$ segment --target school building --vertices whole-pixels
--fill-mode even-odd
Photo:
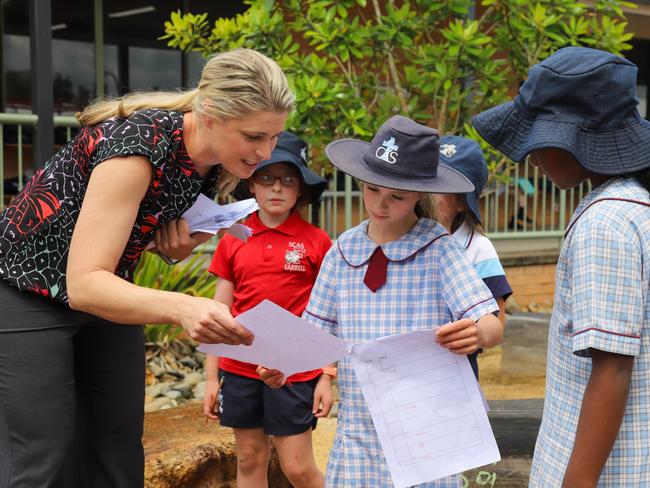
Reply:
[[[194,86],[198,78],[203,63],[198,53],[186,54],[169,48],[158,38],[164,34],[163,25],[172,11],[207,13],[211,21],[219,17],[230,17],[247,9],[243,0],[214,1],[204,0],[0,0],[0,206],[16,194],[33,171],[35,161],[45,161],[55,147],[65,142],[72,134],[76,125],[72,115],[95,97],[103,95],[115,96],[137,89],[171,89]],[[534,168],[519,165],[510,184],[494,184],[488,188],[482,202],[485,228],[502,257],[520,305],[536,304],[546,307],[552,302],[554,268],[566,222],[583,194],[590,189],[586,186],[561,192]],[[361,196],[349,178],[334,174],[322,205],[314,217],[333,237],[364,218]],[[624,54],[639,66],[637,91],[642,115],[650,119],[648,92],[650,84],[650,0],[637,0],[638,9],[625,8],[630,31],[635,33],[632,50]]]

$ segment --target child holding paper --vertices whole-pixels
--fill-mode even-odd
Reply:
[[[303,312],[324,256],[331,245],[331,240],[325,232],[302,219],[297,207],[318,202],[327,182],[306,167],[307,144],[292,133],[283,132],[269,160],[262,162],[248,181],[248,190],[257,199],[260,209],[244,223],[254,231],[246,243],[226,234],[221,240],[208,270],[219,277],[214,299],[230,306],[233,317],[268,299],[297,315]],[[333,369],[324,374],[321,370],[303,372],[289,377],[293,385],[278,389],[269,388],[261,381],[255,365],[227,358],[208,355],[206,362],[207,382],[203,413],[210,419],[220,419],[221,424],[233,428],[237,447],[237,485],[241,488],[249,487],[260,488],[268,485],[267,474],[270,455],[270,435],[274,441],[283,471],[294,487],[323,487],[323,476],[315,463],[312,449],[311,432],[319,417],[326,417],[332,405],[330,382]]]
[[[531,69],[516,98],[478,115],[471,121],[485,140],[512,160],[521,163],[527,158],[563,190],[589,180],[593,188],[581,201],[569,223],[557,265],[554,309],[550,323],[544,412],[535,449],[529,487],[650,487],[650,464],[648,460],[648,439],[650,435],[650,352],[650,156],[650,123],[638,113],[636,90],[637,67],[631,61],[604,51],[578,47],[561,49]]]
[[[467,192],[473,189],[472,183],[458,172],[438,163],[439,139],[438,132],[401,116],[394,116],[382,125],[370,143],[351,139],[334,141],[327,146],[326,154],[336,167],[362,181],[364,202],[370,219],[342,234],[325,258],[304,315],[308,320],[353,345],[388,335],[430,329],[437,326],[437,342],[455,353],[465,355],[480,348],[492,347],[501,341],[503,328],[495,313],[498,307],[490,292],[463,254],[463,250],[443,226],[432,220],[433,204],[432,192]],[[326,476],[326,487],[381,487],[394,486],[370,413],[348,356],[339,362],[339,385],[340,399],[336,439],[330,455]],[[418,485],[422,487],[460,487],[460,477],[456,475]],[[265,369],[261,374],[269,384],[277,384],[279,372]]]

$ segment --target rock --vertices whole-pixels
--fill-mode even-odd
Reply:
[[[191,372],[193,373],[188,373],[185,377],[183,381],[183,384],[188,386],[193,387],[199,383],[203,380],[203,374],[200,372]]]
[[[173,400],[177,400],[183,397],[183,393],[175,389],[171,389],[173,390],[170,390],[164,394],[166,398],[169,398]]]
[[[145,383],[147,386],[154,385],[157,381],[155,376],[152,371],[148,368],[147,367],[146,372]]]
[[[174,389],[175,390],[181,393],[183,398],[188,399],[192,397],[193,397],[193,387],[184,383],[182,383],[175,386]]]
[[[164,374],[164,370],[159,366],[153,362],[150,362],[148,366],[148,367],[152,375],[157,378],[163,375]]]
[[[198,400],[203,400],[205,393],[206,381],[202,381],[195,386],[193,392],[194,398]]]
[[[149,386],[145,388],[145,395],[155,398],[163,395],[171,389],[171,384],[167,383],[157,383],[157,384]]]
[[[528,311],[533,313],[537,313],[540,312],[540,307],[537,303],[533,302],[530,302],[528,306]]]
[[[186,356],[193,356],[193,348],[181,340],[171,342],[171,348],[175,350],[181,357]]]
[[[199,368],[200,366],[199,365],[193,358],[189,357],[183,357],[185,358],[181,358],[178,362],[182,365],[194,370]]]
[[[505,304],[505,309],[508,314],[518,313],[522,311],[522,307],[518,304],[514,296],[510,296],[512,297],[509,297]]]
[[[181,380],[179,379],[183,379],[185,375],[179,371],[172,369],[171,370],[167,370],[166,373],[167,375],[175,378]]]
[[[177,405],[177,403],[172,399],[164,397],[160,397],[155,399],[151,402],[145,405],[145,413],[154,412],[160,410],[164,408],[169,408]]]
[[[145,488],[236,488],[236,450],[232,430],[211,422],[206,425],[204,420],[201,402],[188,402],[179,407],[145,415],[143,444],[145,452]],[[291,488],[279,467],[277,456],[273,453],[269,474],[269,486],[276,488]]]

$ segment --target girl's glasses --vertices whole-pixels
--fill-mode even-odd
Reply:
[[[251,179],[257,184],[264,186],[270,186],[274,185],[276,180],[279,180],[282,186],[287,187],[294,187],[299,185],[300,181],[299,177],[291,175],[277,176],[261,173],[263,174],[254,174]]]

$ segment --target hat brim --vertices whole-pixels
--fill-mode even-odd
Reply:
[[[586,130],[575,122],[561,121],[548,114],[525,113],[512,101],[492,108],[473,117],[472,124],[483,138],[491,145],[515,162],[523,162],[528,154],[534,151],[546,148],[557,148],[565,150],[572,154],[583,167],[596,173],[608,175],[618,175],[634,172],[650,167],[650,122],[639,118],[637,123],[621,128],[598,131]]]
[[[326,180],[311,170],[301,161],[297,161],[295,156],[286,151],[280,150],[275,150],[272,159],[266,160],[260,163],[255,170],[256,171],[273,164],[284,163],[288,164],[298,170],[304,183],[304,187],[308,192],[310,200],[310,204],[315,205],[320,201],[322,194],[327,187],[327,180]],[[243,180],[232,193],[235,198],[239,200],[253,197],[248,190],[248,184]]]
[[[389,174],[379,173],[374,169],[368,166],[363,157],[366,153],[370,144],[364,141],[353,139],[341,139],[328,144],[325,150],[327,156],[334,166],[340,170],[362,181],[379,186],[400,190],[433,193],[465,193],[475,189],[470,180],[457,171],[442,164],[438,165],[436,177],[406,176],[394,173]]]
[[[476,219],[478,223],[482,225],[480,210],[479,199],[475,191],[465,193],[465,199],[468,207],[470,211]]]

